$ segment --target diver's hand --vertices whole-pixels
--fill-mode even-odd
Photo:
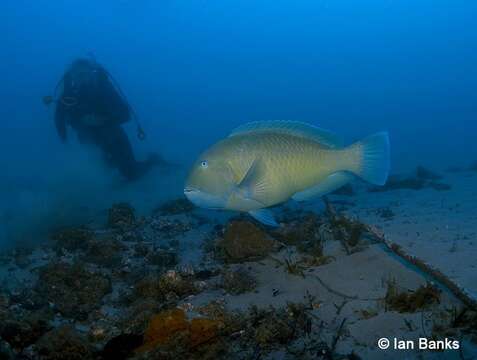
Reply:
[[[103,117],[99,115],[95,114],[89,114],[87,115],[82,117],[81,121],[84,125],[93,127],[98,126],[102,126],[106,124],[106,119]]]

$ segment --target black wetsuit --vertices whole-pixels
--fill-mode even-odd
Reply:
[[[129,120],[131,115],[129,107],[111,83],[108,77],[104,71],[99,71],[96,81],[75,91],[69,87],[66,75],[63,94],[57,104],[55,115],[55,124],[59,135],[62,141],[66,141],[66,129],[68,124],[77,132],[80,143],[96,144],[102,151],[108,164],[117,169],[127,180],[133,180],[142,176],[153,165],[153,161],[149,160],[144,162],[136,161],[128,137],[121,125]],[[98,120],[93,125],[85,120],[91,114]]]

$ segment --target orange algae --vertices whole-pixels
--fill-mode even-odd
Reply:
[[[183,342],[183,346],[190,349],[208,342],[216,338],[219,330],[223,325],[222,321],[205,318],[197,318],[193,319],[189,322],[186,318],[185,312],[181,309],[174,309],[161,312],[152,318],[144,334],[144,344],[137,351],[148,351],[160,346],[165,346],[170,345],[177,341]]]
[[[196,318],[190,321],[190,332],[189,343],[191,347],[194,347],[210,341],[216,337],[219,329],[222,325],[221,321],[211,319],[203,318]]]
[[[144,334],[144,344],[141,350],[149,350],[159,345],[164,345],[169,343],[173,340],[175,336],[182,332],[188,331],[189,326],[184,311],[179,309],[170,310],[164,311],[154,316],[151,320]]]

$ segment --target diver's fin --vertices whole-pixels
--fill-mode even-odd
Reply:
[[[354,178],[354,175],[348,172],[340,171],[330,175],[318,184],[310,188],[300,192],[296,193],[292,196],[292,200],[301,201],[309,200],[316,197],[320,197],[332,192],[338,189],[349,182]]]
[[[260,200],[265,193],[267,189],[267,183],[265,178],[264,163],[259,159],[255,159],[250,166],[243,178],[238,185],[238,190],[242,193],[245,198],[249,199]]]
[[[390,165],[390,150],[389,137],[387,132],[381,132],[372,135],[342,150],[344,152],[346,152],[345,157],[348,163],[345,169],[352,172],[362,178],[366,181],[376,185],[385,185],[389,173]]]
[[[229,137],[231,137],[252,132],[269,132],[284,133],[309,139],[317,142],[330,148],[340,148],[344,146],[342,139],[333,133],[329,131],[301,122],[280,120],[271,120],[269,121],[260,121],[247,123],[233,130]]]
[[[264,224],[269,226],[278,227],[279,225],[274,218],[273,214],[270,210],[266,209],[259,209],[255,210],[249,211],[249,214],[258,221]]]

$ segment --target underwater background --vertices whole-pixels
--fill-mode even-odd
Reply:
[[[100,161],[90,161],[84,150],[73,142],[65,146],[58,140],[53,123],[53,107],[47,110],[41,101],[42,96],[51,94],[67,66],[76,58],[92,53],[117,79],[139,116],[148,135],[147,141],[132,144],[139,155],[158,150],[167,158],[187,167],[201,151],[240,124],[251,121],[277,119],[304,121],[338,133],[350,142],[378,130],[389,130],[392,147],[392,172],[398,172],[423,164],[430,167],[465,166],[477,157],[476,131],[477,29],[473,26],[477,12],[477,4],[470,1],[330,1],[195,1],[37,1],[2,1],[0,14],[3,37],[0,66],[2,77],[0,151],[2,209],[11,213],[10,222],[20,222],[23,231],[58,206],[69,206],[88,199],[88,207],[95,207],[95,202],[121,196],[122,189],[112,195],[109,184],[115,177],[102,169]],[[135,205],[140,206],[171,191],[161,181],[162,173],[156,172],[143,182],[125,189]]]
[[[371,225],[365,232],[378,237],[375,226],[386,233],[409,254],[415,255],[463,287],[462,298],[445,292],[444,307],[463,303],[474,311],[477,297],[476,277],[477,191],[477,2],[466,0],[306,0],[298,1],[268,0],[160,0],[47,1],[6,0],[0,1],[0,76],[0,252],[48,242],[59,229],[82,226],[98,229],[110,220],[114,206],[129,204],[138,218],[154,219],[161,205],[175,199],[188,210],[172,228],[158,225],[151,232],[179,232],[171,237],[181,243],[181,264],[198,261],[198,237],[208,238],[217,226],[238,232],[227,221],[238,213],[202,210],[195,218],[182,200],[187,173],[199,154],[243,123],[264,120],[289,120],[305,122],[335,132],[348,144],[380,131],[389,131],[391,151],[391,182],[382,191],[354,181],[354,199],[340,193],[334,198],[336,210]],[[155,151],[175,166],[168,168],[157,167],[135,182],[125,182],[114,169],[106,167],[99,149],[80,144],[70,127],[67,144],[61,142],[54,126],[54,105],[44,106],[43,96],[54,96],[55,88],[70,63],[81,57],[93,57],[118,81],[147,135],[145,141],[138,140],[133,120],[124,125],[136,156],[142,160]],[[316,200],[302,207],[321,216],[332,214],[329,226],[344,226],[327,202]],[[304,226],[304,237],[309,236],[307,221],[294,204],[286,204],[278,216]],[[420,266],[417,276],[398,269],[395,276],[414,289],[430,280]],[[473,339],[466,352],[477,355],[475,327],[477,315],[472,313]],[[259,301],[279,305],[278,290],[270,284],[270,297]],[[356,290],[336,274],[329,282],[344,282],[339,294]],[[394,265],[370,262],[368,272],[373,273],[374,267],[395,269]],[[402,319],[380,318],[379,322],[402,326]],[[445,353],[426,358],[458,358],[458,353]],[[436,295],[424,286],[426,300]],[[332,333],[341,336],[340,320]],[[259,286],[262,273],[253,266]],[[297,285],[299,292],[308,286],[305,280]],[[344,256],[331,249],[329,258]],[[363,288],[361,295],[371,297],[369,288]],[[181,220],[186,224],[182,230],[174,228]],[[287,263],[289,272],[302,273]],[[371,351],[366,359],[381,358]],[[0,356],[2,352],[2,329],[0,325]],[[446,278],[437,280],[451,288]],[[359,261],[342,268],[361,266]],[[261,283],[278,281],[264,277]],[[351,345],[339,351],[349,353]],[[281,358],[267,352],[270,359]]]

